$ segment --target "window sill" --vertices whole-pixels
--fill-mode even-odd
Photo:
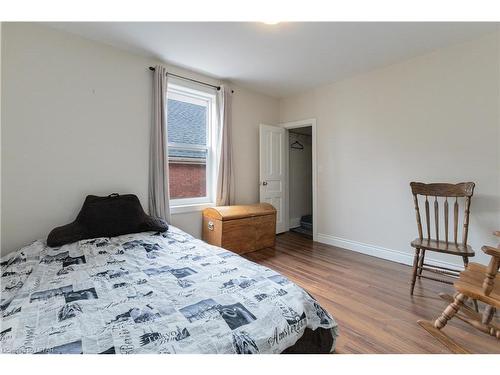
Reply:
[[[202,203],[200,204],[193,204],[183,205],[171,206],[170,209],[171,214],[175,215],[176,214],[188,213],[193,212],[198,212],[204,210],[205,208],[214,207],[216,203]]]

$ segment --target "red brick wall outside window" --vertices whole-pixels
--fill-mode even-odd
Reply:
[[[169,162],[169,178],[170,198],[173,199],[183,198],[206,197],[206,164],[202,163],[198,164],[177,162]]]

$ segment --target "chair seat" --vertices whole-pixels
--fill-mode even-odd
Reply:
[[[418,238],[411,242],[411,247],[418,248],[438,252],[462,256],[473,257],[475,254],[472,248],[468,245],[464,245],[460,243],[449,242],[424,239]]]
[[[458,280],[454,284],[457,291],[471,298],[482,301],[484,303],[500,309],[500,277],[497,273],[495,280],[493,289],[487,297],[484,293],[482,285],[486,275],[487,267],[476,263],[470,263],[466,270],[461,272]]]

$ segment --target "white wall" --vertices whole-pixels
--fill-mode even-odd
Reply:
[[[259,201],[259,124],[261,123],[273,125],[279,123],[279,102],[277,99],[242,90],[237,88],[238,95],[233,96],[233,152],[235,167],[236,203],[242,204],[255,203]]]
[[[291,227],[299,226],[301,217],[305,215],[312,214],[312,149],[311,136],[289,132],[288,153],[289,151],[289,218]],[[295,141],[299,141],[303,145],[304,149],[295,149],[290,147]]]
[[[148,153],[151,101],[151,72],[146,68],[156,61],[37,24],[23,23],[3,23],[2,84],[2,172],[2,229],[1,253],[4,254],[39,238],[44,238],[53,227],[67,223],[75,218],[86,194],[135,193],[147,209]],[[259,122],[278,122],[278,100],[235,87],[233,114],[235,150],[246,153],[246,157],[236,154],[237,199],[243,202],[255,202],[258,196],[258,156],[257,130]],[[173,215],[172,223],[197,236],[201,234],[201,212]],[[215,80],[170,66],[170,71],[217,84]]]
[[[280,105],[280,122],[317,118],[318,161],[318,236],[320,241],[408,263],[411,259],[409,242],[417,236],[415,219],[409,185],[409,181],[473,181],[477,183],[472,205],[470,243],[476,251],[476,260],[487,261],[480,250],[482,244],[495,245],[497,241],[490,233],[500,228],[499,89],[499,47],[498,34],[493,34],[477,40],[447,48],[281,100]],[[434,259],[446,262],[462,262],[457,257],[431,255]]]

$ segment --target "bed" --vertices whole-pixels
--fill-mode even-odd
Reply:
[[[156,353],[328,353],[334,351],[338,324],[312,296],[277,272],[247,260],[231,252],[196,239],[174,226],[163,232],[148,232],[82,240],[59,247],[49,247],[41,240],[1,258],[1,302],[0,349],[2,353],[97,353],[101,354]]]

